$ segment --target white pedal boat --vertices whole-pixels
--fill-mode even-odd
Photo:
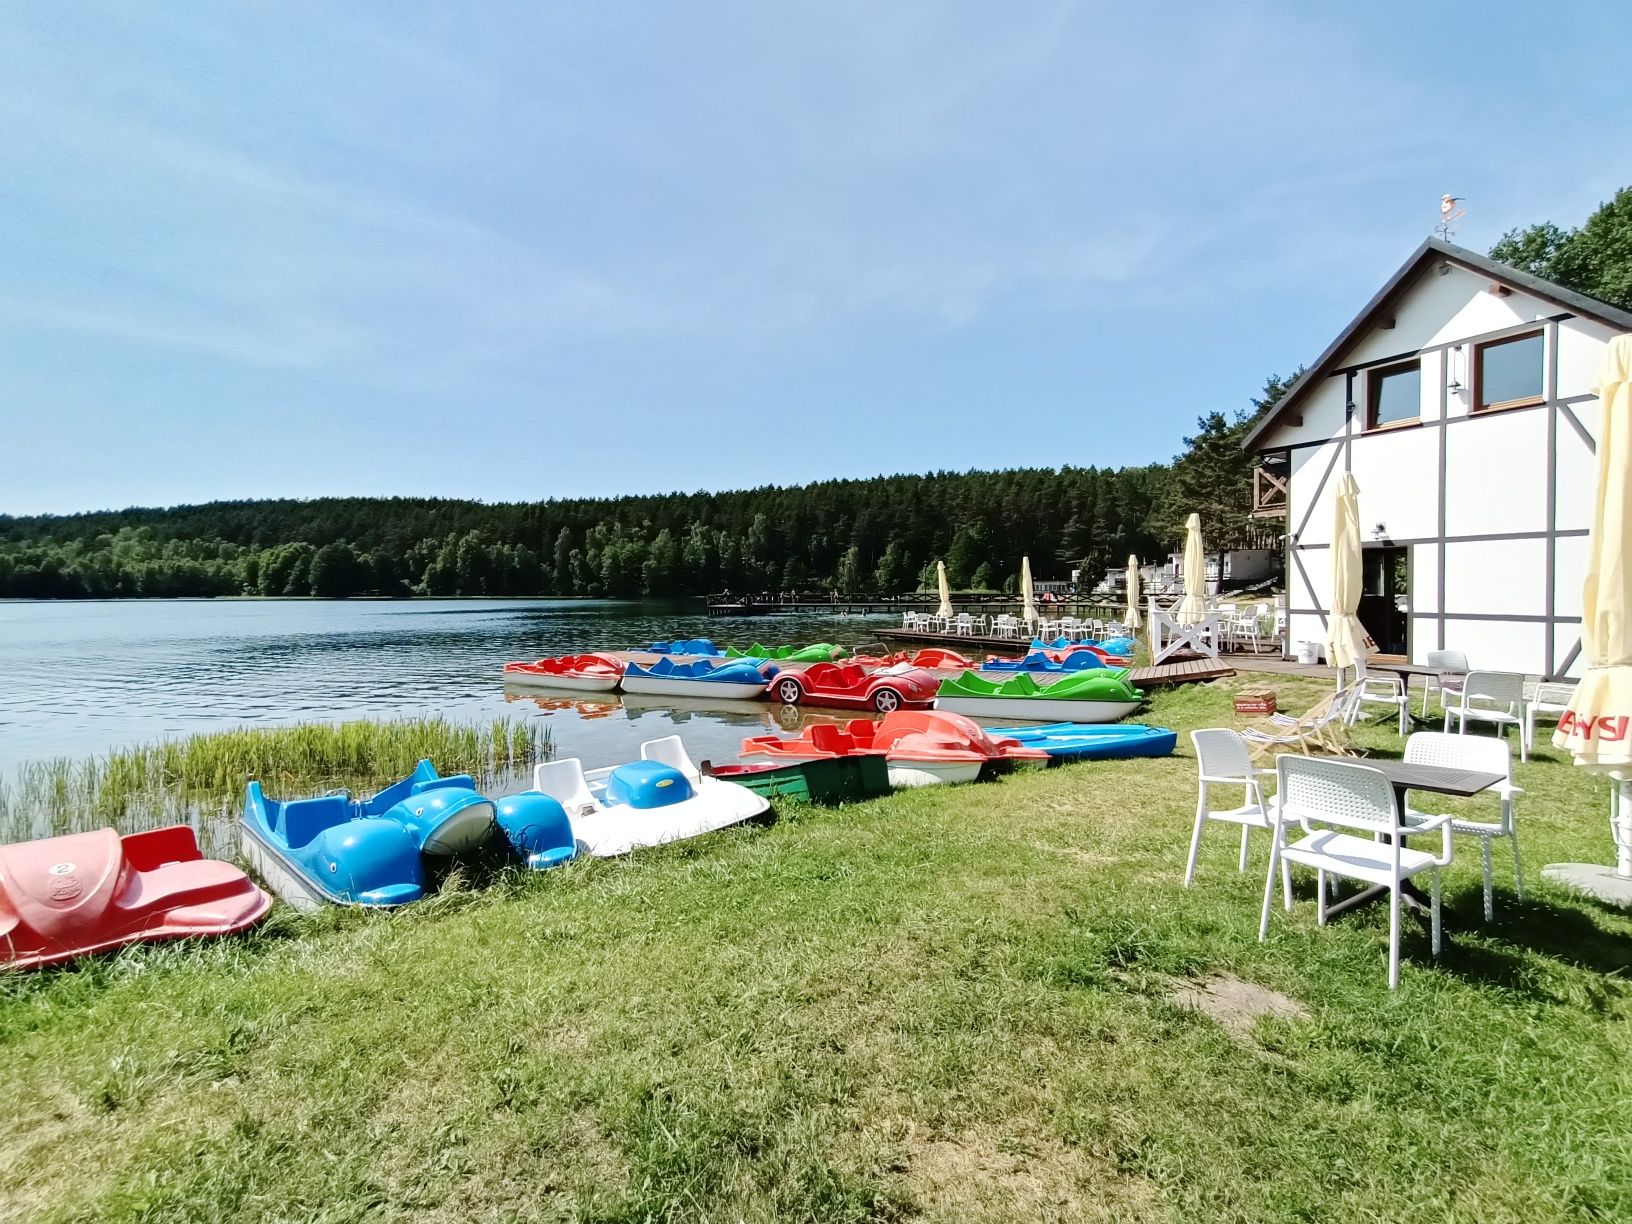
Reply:
[[[690,759],[678,735],[643,743],[640,761],[585,772],[577,757],[541,763],[534,768],[534,789],[557,800],[566,811],[579,852],[605,858],[702,835],[766,813],[770,801],[737,783],[705,776]]]

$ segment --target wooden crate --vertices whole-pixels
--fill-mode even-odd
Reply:
[[[1262,717],[1277,713],[1277,695],[1274,690],[1265,688],[1241,689],[1234,697],[1234,709],[1237,717]]]

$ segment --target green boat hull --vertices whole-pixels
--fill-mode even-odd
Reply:
[[[870,754],[791,763],[771,769],[740,773],[731,772],[728,768],[715,771],[716,775],[737,783],[773,801],[778,799],[832,806],[873,798],[890,792],[887,762],[882,755]]]

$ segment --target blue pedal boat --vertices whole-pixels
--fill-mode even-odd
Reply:
[[[705,658],[678,664],[666,656],[647,668],[630,662],[620,682],[624,693],[679,697],[703,697],[740,700],[758,698],[764,695],[768,681],[779,669],[762,659],[737,659],[723,662]]]
[[[653,641],[643,649],[647,652],[668,655],[714,657],[723,656],[724,652],[712,639],[702,638]]]
[[[354,800],[345,792],[281,802],[267,799],[258,780],[248,784],[240,827],[240,845],[245,858],[272,890],[299,910],[312,910],[329,903],[387,908],[419,899],[425,892],[424,856],[444,857],[480,847],[494,831],[495,803],[479,794],[468,774],[442,778],[429,761],[421,761],[410,776],[366,799]]]
[[[1003,728],[1003,735],[1017,740],[1026,747],[1039,748],[1047,752],[1051,760],[1070,761],[1169,756],[1175,748],[1177,736],[1173,730],[1141,724],[1084,724],[1067,722],[1015,728]]]
[[[1033,650],[1021,659],[989,659],[979,667],[983,671],[1075,672],[1109,667],[1106,663],[1091,651],[1084,650],[1074,651],[1059,660],[1051,658],[1041,650]]]

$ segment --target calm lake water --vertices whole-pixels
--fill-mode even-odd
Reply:
[[[762,701],[676,709],[674,700],[613,696],[596,702],[505,692],[500,672],[504,662],[593,649],[627,649],[660,638],[710,636],[723,643],[869,642],[893,617],[780,616],[711,621],[694,602],[672,605],[608,601],[466,600],[396,602],[205,600],[125,600],[96,602],[0,601],[0,772],[33,758],[90,756],[133,744],[244,725],[435,715],[471,722],[498,716],[546,720],[559,756],[581,756],[587,768],[635,758],[640,742],[679,731],[696,757],[731,758],[745,735],[798,727],[807,716]]]

